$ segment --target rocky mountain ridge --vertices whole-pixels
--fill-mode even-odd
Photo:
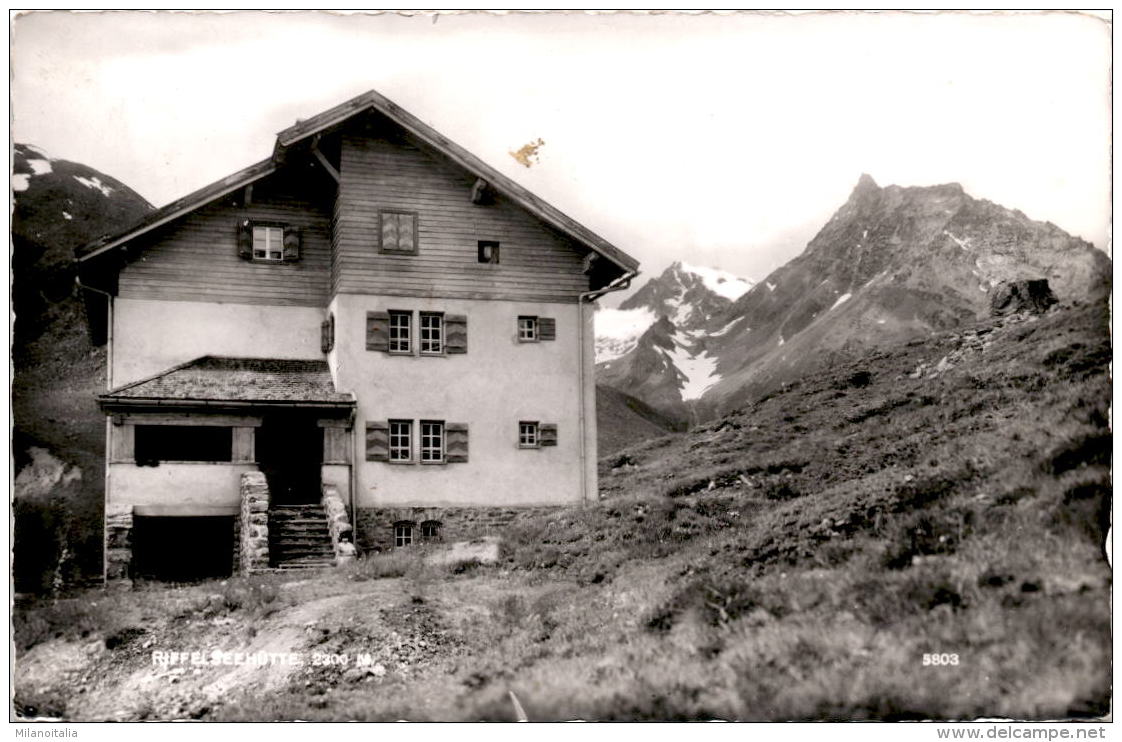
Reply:
[[[1095,300],[1109,292],[1111,261],[1102,251],[1048,223],[1029,220],[1023,213],[969,196],[958,183],[926,187],[878,186],[869,175],[862,175],[848,199],[800,254],[739,297],[724,311],[711,317],[703,337],[694,338],[693,348],[703,349],[704,366],[689,368],[696,375],[674,388],[663,380],[667,357],[673,354],[672,328],[664,323],[652,325],[629,351],[598,366],[601,383],[625,390],[657,409],[695,421],[723,414],[758,396],[843,358],[852,358],[871,349],[957,327],[987,315],[992,289],[1003,281],[1045,278],[1060,301]]]

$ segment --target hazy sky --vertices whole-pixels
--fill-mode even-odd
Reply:
[[[796,254],[846,198],[863,171],[881,184],[924,185],[957,181],[972,195],[1000,203],[1107,248],[1110,201],[1110,27],[1099,18],[1069,14],[846,13],[701,15],[507,14],[378,15],[248,12],[229,13],[41,13],[19,16],[12,25],[12,139],[44,148],[53,157],[83,162],[119,179],[159,206],[270,155],[277,131],[369,89],[379,91],[642,261],[644,274],[658,273],[675,258],[715,266],[758,280]],[[526,170],[507,153],[537,138],[544,140],[538,164]]]

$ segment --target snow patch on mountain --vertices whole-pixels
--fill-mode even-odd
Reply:
[[[851,298],[852,294],[847,292],[839,297],[831,307],[831,310],[839,306],[844,303]]]
[[[660,349],[681,375],[680,392],[683,400],[688,401],[700,398],[709,388],[721,380],[721,376],[716,372],[717,358],[709,356],[705,351],[694,353],[687,344],[676,333],[672,338],[675,346],[670,350]]]
[[[98,190],[106,197],[110,196],[114,189],[107,185],[103,184],[98,177],[94,176],[94,177],[87,178],[75,175],[74,178],[85,187]]]
[[[717,294],[732,301],[739,299],[742,295],[751,289],[755,284],[750,281],[718,269],[695,266],[682,261],[681,266],[682,270],[700,277],[707,288]]]
[[[731,328],[745,318],[743,317],[739,317],[727,323],[727,324],[719,330],[710,333],[710,337],[719,337],[728,333]]]
[[[630,351],[635,345],[639,338],[657,319],[655,313],[648,308],[624,309],[601,309],[595,313],[596,363],[615,359]]]
[[[26,173],[20,174],[13,174],[11,178],[12,187],[12,191],[19,192],[29,189],[31,174]]]

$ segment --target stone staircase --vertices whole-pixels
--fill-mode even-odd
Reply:
[[[312,505],[272,506],[269,511],[269,543],[270,567],[283,570],[304,569],[316,569],[335,566],[335,556],[327,518],[322,504]]]

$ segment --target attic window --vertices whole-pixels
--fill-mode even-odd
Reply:
[[[496,241],[478,241],[478,262],[485,264],[498,264],[500,261],[500,244]]]
[[[284,231],[282,227],[272,226],[262,226],[254,225],[253,230],[253,257],[254,261],[275,262],[284,262],[284,247],[283,243]]]
[[[417,226],[418,216],[416,212],[392,210],[381,210],[380,215],[379,248],[381,253],[393,253],[412,254],[417,252],[418,235]]]

